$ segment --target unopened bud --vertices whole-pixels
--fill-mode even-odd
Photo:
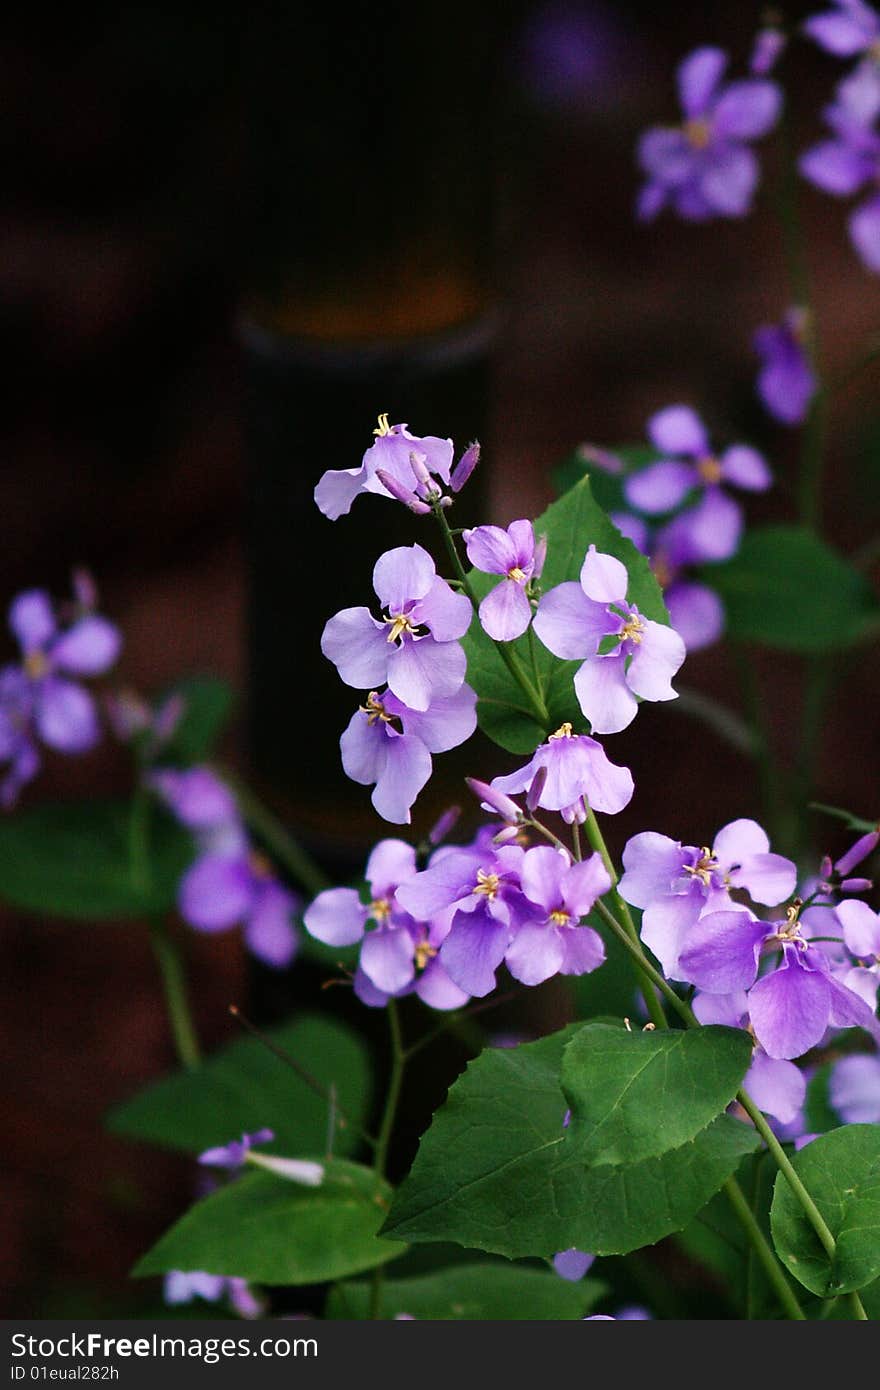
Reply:
[[[540,805],[540,800],[546,784],[548,772],[546,765],[542,765],[537,770],[527,791],[526,803],[530,812],[534,812]]]
[[[96,583],[89,570],[83,567],[76,567],[72,572],[72,587],[76,603],[81,609],[92,612],[98,608],[98,591]]]
[[[575,451],[579,460],[587,464],[591,464],[610,474],[615,475],[621,474],[624,470],[623,460],[617,455],[594,444],[582,443]]]
[[[880,842],[880,835],[875,831],[861,836],[853,845],[835,864],[835,868],[841,875],[845,875],[870,855]]]
[[[533,569],[533,577],[536,578],[540,577],[546,560],[547,550],[547,537],[545,533],[537,538],[534,554]]]
[[[873,881],[866,878],[846,878],[840,885],[841,890],[852,893],[859,893],[866,892],[872,889],[873,885]]]
[[[831,877],[832,871],[832,861],[829,855],[826,854],[823,858],[820,865],[819,874],[824,885]]]
[[[386,470],[380,468],[376,470],[376,476],[386,489],[394,498],[402,503],[415,513],[421,515],[430,514],[431,508],[417,497],[413,491],[408,489]]]
[[[519,827],[512,825],[505,825],[499,832],[492,837],[492,844],[501,845],[517,840],[520,834]]]
[[[427,837],[430,844],[435,846],[443,842],[451,831],[459,818],[461,808],[457,806],[452,806],[441,815],[429,832]]]
[[[515,825],[519,822],[521,815],[520,809],[517,805],[509,796],[490,785],[478,779],[466,778],[466,783],[474,795],[478,798],[485,809],[493,810],[505,820]]]
[[[153,736],[157,746],[164,745],[173,735],[179,723],[185,712],[187,703],[185,697],[179,693],[172,693],[163,703],[156,712],[153,722]]]
[[[453,469],[450,478],[450,485],[453,491],[458,493],[467,482],[480,460],[480,443],[473,441]]]
[[[417,484],[423,487],[436,490],[429,470],[426,465],[426,455],[411,450],[409,457],[409,463]]]

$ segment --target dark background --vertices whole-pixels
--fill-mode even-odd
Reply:
[[[779,233],[765,186],[749,219],[694,228],[665,217],[647,229],[634,224],[634,140],[642,127],[676,119],[673,66],[690,47],[714,41],[745,61],[760,9],[711,3],[589,5],[443,6],[433,40],[411,35],[398,8],[373,6],[353,28],[311,6],[219,6],[207,21],[166,5],[124,5],[101,17],[9,18],[0,51],[5,212],[0,230],[0,318],[7,346],[0,474],[0,603],[32,585],[64,594],[72,564],[87,564],[99,580],[103,609],[124,628],[123,681],[151,693],[181,674],[208,669],[232,680],[243,700],[225,752],[243,768],[248,764],[247,712],[268,695],[248,680],[247,607],[252,561],[269,547],[322,624],[331,610],[319,578],[370,520],[375,555],[393,534],[389,508],[371,500],[330,533],[308,516],[280,543],[252,529],[254,468],[242,321],[327,342],[445,328],[491,307],[499,317],[484,398],[483,514],[465,521],[503,521],[538,512],[551,499],[550,469],[578,443],[640,440],[647,416],[674,399],[693,402],[723,438],[751,437],[769,451],[780,486],[747,506],[753,521],[790,515],[796,436],[762,418],[753,399],[753,327],[780,317],[788,301]],[[5,1132],[0,1152],[0,1283],[5,1314],[49,1317],[126,1310],[144,1293],[125,1283],[133,1259],[189,1201],[192,1167],[109,1139],[99,1124],[104,1110],[173,1063],[147,936],[117,925],[86,928],[4,914],[0,943]],[[691,840],[756,807],[753,770],[690,718],[650,705],[611,751],[636,771],[637,798],[611,830],[617,841],[648,825]],[[824,352],[835,374],[880,319],[878,286],[849,250],[842,206],[803,187]],[[827,535],[846,550],[865,544],[878,530],[876,373],[865,372],[842,399],[832,421],[825,487]],[[850,661],[814,756],[822,800],[877,812],[877,652]],[[184,937],[205,1042],[233,1036],[225,1005],[253,992],[236,933],[210,940]],[[24,802],[124,788],[127,763],[111,741],[84,760],[51,758]],[[799,44],[787,68],[798,147],[813,141],[840,65]],[[308,421],[321,449],[299,448],[290,463],[309,491],[325,467],[355,467],[370,438],[371,414],[353,451],[332,418]],[[792,710],[803,672],[795,660],[763,657],[757,664],[779,746],[793,748]],[[688,661],[685,683],[736,704],[737,676],[719,648]],[[438,172],[400,132],[442,112],[457,155]],[[297,649],[298,700],[317,697],[315,655],[286,603],[276,642]],[[383,834],[362,788],[337,805],[336,837]],[[264,755],[257,777],[281,811],[302,804],[302,789],[274,785]],[[531,1007],[530,1026],[557,1020],[563,1004],[551,988]],[[446,419],[410,419],[415,433],[453,433]],[[418,275],[402,273],[412,241],[424,247]],[[421,832],[436,808],[429,796],[414,818]],[[265,688],[269,633],[256,664]],[[372,407],[400,417],[386,394]],[[386,141],[387,161],[364,163]]]

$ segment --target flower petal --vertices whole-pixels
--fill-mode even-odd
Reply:
[[[603,604],[625,602],[628,584],[628,575],[625,565],[614,556],[598,552],[595,545],[590,544],[580,572],[580,584],[587,597],[595,602]]]
[[[100,735],[97,712],[92,696],[78,684],[50,676],[40,681],[35,692],[34,716],[37,729],[43,742],[54,749],[66,753],[80,753],[90,750],[98,742]]]
[[[661,460],[627,477],[623,488],[628,502],[646,514],[653,515],[673,510],[683,501],[690,489],[697,485],[698,478],[692,465],[676,460]]]
[[[182,916],[191,925],[200,930],[210,932],[226,930],[244,918],[251,906],[254,894],[252,877],[246,860],[240,856],[231,857],[208,854],[197,859],[181,880],[178,892],[178,905]]]
[[[686,654],[685,645],[680,635],[671,627],[649,620],[643,620],[644,630],[640,644],[636,648],[625,674],[626,684],[634,694],[650,701],[664,701],[677,698],[677,692],[672,688],[671,679],[683,664]]]
[[[672,626],[682,639],[688,652],[696,652],[709,646],[718,640],[724,630],[725,616],[723,603],[715,591],[703,584],[684,581],[677,581],[665,591],[664,597]]]
[[[579,583],[569,581],[552,588],[542,596],[533,623],[534,630],[544,645],[555,655],[564,660],[576,660],[595,655],[602,638],[619,629],[619,619],[608,613],[606,606],[592,601],[584,593]]]
[[[720,461],[724,481],[741,489],[758,492],[766,490],[772,483],[772,476],[765,460],[758,451],[748,446],[739,444],[729,447],[722,455]]]
[[[464,650],[458,642],[437,642],[429,636],[419,638],[405,637],[400,646],[390,648],[387,670],[388,687],[396,697],[413,710],[426,711],[434,700],[453,696],[461,689],[466,674],[467,662]]]
[[[412,606],[410,613],[413,623],[427,626],[436,640],[442,642],[452,641],[463,637],[469,628],[472,616],[472,606],[466,595],[455,592],[444,579],[437,576],[426,595]]]
[[[483,910],[470,913],[456,913],[449,934],[440,949],[439,959],[453,982],[470,995],[481,998],[490,993],[496,984],[495,972],[503,961],[509,940],[509,928]]]
[[[595,733],[603,734],[621,731],[633,721],[638,709],[638,703],[627,683],[624,659],[615,654],[584,661],[574,676],[574,686],[580,707]]]
[[[825,975],[802,967],[792,953],[786,951],[784,965],[756,982],[749,996],[751,1024],[756,1037],[770,1057],[785,1059],[797,1059],[822,1039],[828,1025],[831,1006],[830,982]]]
[[[795,1120],[803,1105],[806,1094],[806,1078],[803,1072],[791,1062],[770,1057],[760,1050],[756,1050],[750,1067],[743,1082],[743,1086],[760,1110],[771,1115],[783,1124],[788,1124]]]
[[[408,735],[387,740],[385,765],[377,781],[372,797],[372,804],[382,817],[392,823],[409,824],[411,820],[410,810],[419,793],[430,778],[432,767],[431,755],[421,741]]]
[[[663,453],[697,456],[708,454],[710,450],[709,440],[701,419],[691,407],[684,405],[672,405],[654,414],[648,421],[647,431],[652,444]]]
[[[479,618],[484,631],[495,641],[511,641],[520,636],[527,630],[532,616],[532,609],[522,584],[506,578],[495,586],[479,605]]]
[[[384,609],[392,613],[400,613],[411,600],[425,598],[436,579],[435,563],[429,553],[418,544],[394,548],[382,554],[376,562],[373,572],[373,587]]]
[[[107,620],[98,616],[87,616],[78,621],[55,641],[51,650],[51,658],[53,666],[70,674],[82,676],[95,676],[103,674],[116,662],[122,643],[120,630]]]
[[[375,929],[365,937],[360,954],[360,967],[377,988],[389,994],[395,994],[407,987],[414,979],[414,944],[409,932],[404,928],[390,928]]]
[[[524,984],[532,986],[542,983],[558,972],[563,962],[565,954],[560,929],[548,924],[527,923],[518,930],[505,955],[505,962],[512,976]]]
[[[303,920],[307,930],[314,938],[326,944],[337,946],[351,945],[362,939],[368,911],[355,890],[343,887],[326,890],[318,895],[305,911]]]
[[[677,71],[677,80],[680,102],[687,117],[691,119],[701,116],[706,110],[722,77],[728,61],[727,53],[716,47],[704,46],[693,51],[680,64]]]
[[[291,894],[277,883],[269,883],[259,892],[245,924],[244,939],[249,952],[269,966],[278,969],[287,968],[295,958],[299,945],[299,939],[291,918],[296,903]]]
[[[747,989],[754,984],[757,974],[761,945],[772,929],[765,923],[754,921],[746,911],[721,911],[704,915],[690,927],[679,956],[679,977],[710,993],[727,994]]]
[[[43,590],[30,590],[18,595],[11,603],[8,615],[9,626],[25,654],[41,649],[48,645],[56,631],[56,623],[50,596]]]
[[[388,643],[385,625],[373,618],[365,606],[342,610],[329,619],[324,628],[321,639],[321,651],[336,667],[340,677],[346,684],[357,689],[367,690],[385,683],[389,658],[394,648]]]
[[[732,145],[726,149],[714,152],[711,162],[700,178],[700,191],[714,212],[724,216],[739,217],[748,213],[759,176],[758,160],[750,149],[741,145]]]
[[[730,83],[719,97],[712,112],[712,126],[714,134],[724,139],[741,140],[751,140],[762,137],[772,129],[778,119],[782,102],[781,90],[775,82],[764,80],[742,80]]]

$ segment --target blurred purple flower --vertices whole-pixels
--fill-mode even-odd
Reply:
[[[867,183],[873,189],[880,175],[880,134],[872,126],[880,111],[880,68],[870,60],[859,65],[852,74],[838,85],[835,103],[825,108],[824,117],[834,136],[807,150],[799,161],[800,172],[815,186],[834,196],[845,197],[858,193]],[[849,217],[849,236],[863,262],[871,271],[880,272],[880,194],[874,191]]]
[[[763,362],[757,380],[757,391],[765,407],[774,418],[788,425],[800,424],[806,418],[817,384],[806,345],[807,315],[804,309],[794,306],[787,311],[780,324],[762,326],[755,331],[754,348]]]
[[[706,46],[691,53],[678,67],[678,88],[685,119],[681,127],[655,127],[643,133],[638,145],[638,161],[648,179],[638,199],[637,214],[641,220],[651,220],[668,204],[685,220],[702,221],[716,216],[741,217],[749,211],[759,176],[758,162],[748,143],[767,134],[777,121],[781,105],[781,91],[774,82],[754,78],[721,84],[728,59],[724,51]]]
[[[880,18],[875,10],[861,0],[832,0],[833,8],[809,18],[803,23],[803,31],[828,53],[846,58],[876,51],[880,41]]]
[[[234,1140],[224,1146],[212,1147],[202,1152],[198,1157],[198,1162],[206,1166],[219,1167],[232,1171],[242,1168],[246,1161],[247,1155],[254,1145],[272,1142],[275,1136],[271,1129],[263,1128],[253,1133],[243,1133],[239,1140]]]

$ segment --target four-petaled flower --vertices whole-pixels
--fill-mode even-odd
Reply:
[[[627,603],[628,574],[625,566],[613,556],[602,554],[591,544],[581,570],[580,583],[565,582],[543,595],[534,620],[535,631],[548,650],[564,660],[583,659],[573,681],[580,707],[595,733],[614,733],[627,727],[636,715],[639,697],[653,701],[665,701],[677,697],[670,681],[685,659],[685,645],[675,630],[644,617],[635,606]]]
[[[503,575],[503,579],[482,600],[479,606],[480,622],[488,635],[497,641],[511,641],[526,631],[531,620],[532,612],[528,591],[531,580],[539,578],[547,545],[536,542],[531,521],[517,519],[505,530],[497,526],[485,525],[463,532],[468,557],[475,569],[486,573]]]

